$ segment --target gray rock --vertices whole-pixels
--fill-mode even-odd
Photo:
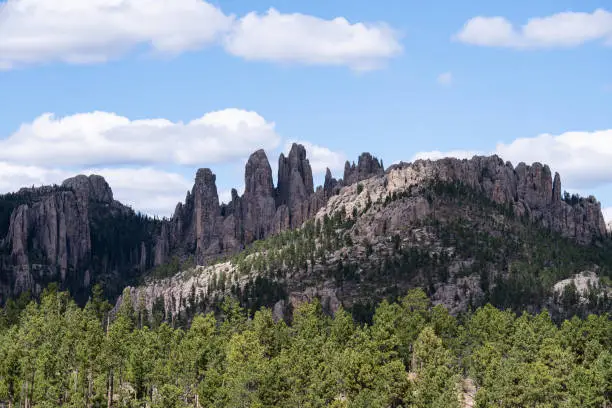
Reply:
[[[287,205],[289,209],[290,219],[290,224],[292,228],[299,226],[309,217],[308,206],[304,204],[314,192],[312,170],[306,155],[306,151],[304,146],[294,143],[287,158],[282,153],[279,158],[277,196],[276,202],[278,206]]]
[[[109,204],[113,203],[113,194],[111,188],[103,177],[98,175],[84,176],[86,175],[78,175],[78,176],[65,180],[62,184],[63,187],[67,187],[73,189],[77,195],[85,201],[91,201]]]
[[[276,210],[273,181],[271,168],[267,156],[263,150],[259,150],[250,156],[245,169],[245,191],[241,200],[242,204],[244,232],[244,244],[249,244],[256,240],[264,238],[270,234],[272,230],[272,223]]]
[[[372,156],[370,153],[364,152],[359,156],[357,165],[353,162],[352,164],[347,161],[345,164],[343,181],[345,185],[350,185],[374,176],[379,176],[385,173],[381,162],[377,158]]]

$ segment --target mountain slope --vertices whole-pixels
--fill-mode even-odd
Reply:
[[[220,297],[231,293],[253,310],[262,305],[273,306],[278,317],[290,312],[293,307],[313,297],[321,298],[325,307],[332,312],[340,305],[367,320],[372,304],[380,298],[400,296],[410,287],[423,286],[435,302],[443,303],[456,313],[489,300],[499,306],[535,309],[548,305],[564,313],[581,311],[562,309],[559,297],[551,290],[556,282],[588,269],[596,270],[599,276],[611,277],[612,253],[599,203],[594,198],[562,197],[560,175],[552,176],[549,168],[538,163],[528,166],[522,163],[515,168],[494,156],[460,160],[421,161],[393,166],[385,172],[343,187],[309,220],[298,229],[278,234],[255,244],[230,260],[207,267],[198,267],[165,279],[149,279],[145,285],[131,289],[131,297],[136,307],[142,304],[149,310],[163,308],[168,317],[185,318],[192,312],[213,307]],[[609,310],[606,288],[593,288],[589,303],[581,306],[582,310]]]
[[[24,291],[30,291],[37,295],[50,282],[59,282],[61,287],[70,289],[74,297],[81,302],[87,300],[92,282],[102,282],[111,296],[153,266],[146,254],[151,252],[160,222],[138,215],[131,209],[114,200],[111,189],[102,177],[80,175],[65,181],[59,186],[23,189],[16,193],[0,196],[0,303]]]
[[[103,283],[108,297],[115,298],[123,287],[152,269],[177,272],[181,265],[207,264],[222,256],[236,253],[255,241],[300,225],[317,212],[344,183],[333,178],[328,169],[324,186],[313,189],[312,171],[303,146],[294,144],[286,158],[282,153],[279,159],[278,185],[274,187],[270,165],[264,150],[259,150],[250,156],[245,169],[245,190],[242,197],[233,189],[231,203],[220,204],[216,184],[216,177],[210,169],[199,169],[196,174],[194,187],[188,192],[184,203],[178,203],[172,218],[159,221],[136,213],[113,199],[112,190],[101,176],[78,176],[67,180],[60,186],[23,189],[16,193],[0,196],[0,303],[27,290],[37,295],[48,282],[59,282],[64,289],[69,289],[79,302],[85,301],[93,283]],[[382,165],[372,155],[365,154],[360,157],[357,165],[346,162],[345,179],[356,180],[382,173]]]

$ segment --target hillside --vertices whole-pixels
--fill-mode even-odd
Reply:
[[[123,286],[132,282],[153,266],[152,261],[145,255],[153,250],[154,239],[160,228],[160,222],[136,213],[131,209],[114,200],[111,188],[102,177],[80,175],[64,181],[61,186],[52,186],[37,188],[24,188],[15,193],[0,196],[0,303],[27,291],[37,296],[49,282],[58,282],[62,288],[69,289],[74,297],[82,304],[87,300],[92,286],[96,281],[105,285],[108,296],[121,291]]]
[[[592,293],[578,293],[572,280],[556,288],[568,299],[582,296],[590,301],[575,303],[580,310],[608,310],[607,288],[610,275],[610,241],[599,203],[594,197],[583,198],[562,193],[560,176],[541,164],[511,166],[495,156],[401,163],[384,170],[381,161],[365,152],[356,163],[346,163],[343,178],[336,181],[328,170],[324,185],[315,189],[310,165],[304,146],[294,144],[288,156],[279,156],[278,184],[274,187],[270,165],[263,149],[252,154],[245,167],[245,191],[241,197],[234,189],[230,203],[219,203],[215,176],[210,169],[199,169],[193,187],[170,219],[158,220],[141,215],[114,200],[111,188],[101,176],[76,176],[57,186],[23,189],[0,197],[0,302],[28,290],[37,296],[49,282],[57,282],[83,305],[94,283],[102,283],[107,297],[114,299],[129,284],[150,310],[162,301],[168,317],[211,307],[225,295],[231,293],[253,310],[262,305],[274,306],[279,317],[301,302],[318,296],[331,313],[340,305],[367,319],[376,300],[400,296],[410,287],[422,286],[435,302],[443,303],[455,313],[488,301],[497,305],[538,310],[543,306],[555,307],[553,285],[583,272],[594,272]]]
[[[245,190],[242,197],[233,189],[231,203],[220,203],[217,191],[216,177],[210,169],[198,169],[192,190],[187,192],[184,203],[178,203],[171,219],[158,220],[141,215],[113,199],[112,190],[102,177],[81,175],[64,181],[61,186],[48,186],[37,188],[24,188],[17,192],[0,196],[0,303],[23,292],[39,295],[48,282],[59,282],[61,288],[70,290],[80,303],[84,303],[93,284],[101,282],[108,297],[115,298],[124,286],[140,278],[155,266],[207,264],[225,255],[237,253],[255,241],[299,226],[314,215],[345,182],[334,179],[327,171],[324,185],[314,189],[312,171],[303,146],[294,144],[288,156],[280,155],[277,187],[273,185],[271,168],[264,150],[259,150],[250,156],[245,169]],[[364,152],[356,164],[345,163],[344,179],[352,183],[375,174],[383,174],[383,168],[376,158]]]
[[[174,276],[165,276],[180,269],[179,265],[157,267],[141,286],[130,289],[135,307],[145,307],[149,312],[162,310],[166,318],[184,320],[197,311],[211,310],[227,293],[237,297],[243,305],[253,311],[262,306],[273,307],[276,317],[287,317],[297,305],[319,297],[325,309],[332,313],[341,305],[360,320],[370,320],[374,303],[384,298],[397,298],[413,287],[423,287],[434,302],[443,304],[455,313],[489,302],[497,306],[537,311],[546,306],[562,316],[580,313],[609,311],[611,306],[609,284],[612,271],[612,249],[599,204],[594,197],[583,198],[562,194],[560,176],[553,177],[548,167],[540,164],[511,166],[494,156],[460,160],[421,161],[393,166],[383,173],[371,175],[340,189],[302,226],[256,242],[237,255],[218,261],[213,265],[189,268]],[[584,291],[578,290],[573,276],[590,271],[595,277]]]

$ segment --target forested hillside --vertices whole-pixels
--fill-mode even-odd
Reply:
[[[512,206],[495,202],[481,192],[460,182],[428,181],[389,194],[383,186],[384,180],[370,179],[343,190],[315,219],[305,222],[301,228],[286,231],[258,241],[238,254],[214,265],[206,267],[176,261],[156,267],[141,285],[130,290],[133,307],[161,313],[168,320],[189,321],[194,313],[210,310],[227,295],[235,296],[252,313],[262,306],[269,306],[278,315],[290,315],[292,306],[305,300],[320,299],[326,312],[333,313],[340,305],[358,321],[370,322],[375,304],[384,299],[395,300],[411,288],[422,287],[435,304],[444,304],[453,314],[490,303],[496,307],[537,313],[546,306],[555,320],[612,311],[612,239],[602,236],[585,245],[531,221],[526,214],[520,215]],[[592,277],[583,282],[582,272]]]
[[[454,317],[441,305],[433,307],[423,291],[415,288],[397,302],[384,301],[376,307],[371,326],[358,324],[341,307],[332,318],[324,313],[319,301],[304,303],[294,310],[292,323],[275,322],[270,310],[263,308],[250,315],[229,298],[213,313],[196,315],[189,327],[173,327],[157,317],[135,312],[129,301],[123,303],[114,320],[109,319],[110,304],[103,300],[98,286],[84,309],[80,309],[65,292],[58,292],[53,285],[46,289],[40,302],[12,302],[3,309],[0,322],[0,404],[11,407],[277,407],[467,407],[474,403],[476,407],[605,407],[612,402],[612,322],[609,315],[590,315],[583,319],[575,317],[555,326],[546,310],[536,315],[499,310],[489,305]]]

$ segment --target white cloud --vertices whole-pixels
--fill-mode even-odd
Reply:
[[[444,152],[437,150],[432,151],[422,152],[417,153],[412,157],[411,161],[422,159],[437,160],[449,157],[453,158],[464,159],[471,159],[473,156],[482,154],[481,152],[475,151],[459,150],[455,150]]]
[[[612,207],[602,208],[603,215],[606,222],[609,226],[609,229],[611,229],[610,226],[612,226]]]
[[[186,178],[180,174],[172,172],[166,172],[146,167],[144,168],[103,168],[91,169],[79,172],[85,174],[98,174],[104,177],[111,187],[113,191],[115,199],[120,201],[124,204],[132,206],[136,210],[151,215],[170,217],[177,203],[184,200],[187,191],[192,189],[193,181]]]
[[[23,187],[61,184],[65,179],[80,174],[97,174],[103,176],[112,188],[114,194],[114,198],[135,209],[150,215],[171,216],[176,204],[184,199],[186,192],[191,189],[193,183],[180,174],[162,171],[150,168],[94,168],[75,171],[62,169],[50,169],[42,167],[17,165],[4,162],[0,162],[0,193],[16,191]]]
[[[268,122],[256,113],[233,108],[209,113],[186,124],[160,119],[132,120],[112,113],[100,112],[86,113],[57,118],[50,114],[42,115],[31,123],[25,124],[8,138],[0,140],[0,193],[14,191],[24,187],[59,184],[64,180],[77,174],[99,174],[106,178],[117,200],[149,215],[171,216],[176,204],[184,199],[186,191],[192,189],[193,179],[182,174],[195,173],[195,168],[231,162],[239,166],[251,153],[262,147],[272,152],[281,144],[281,138],[274,132],[274,123]],[[326,167],[335,170],[343,169],[345,155],[308,142],[298,142],[304,145],[315,174],[324,174]],[[220,190],[219,195],[221,202],[230,202],[232,190]],[[245,187],[237,187],[241,195]],[[288,153],[291,142],[285,145]],[[272,160],[272,166],[276,167],[277,161]],[[238,174],[243,174],[243,166]]]
[[[504,17],[490,17],[478,16],[467,21],[463,27],[453,38],[462,42],[482,46],[510,47],[524,49],[563,47],[575,47],[591,41],[604,41],[607,45],[612,45],[612,13],[602,9],[598,9],[591,13],[581,12],[562,12],[545,17],[531,18],[520,28],[515,27]]]
[[[249,13],[237,22],[225,40],[225,47],[231,54],[243,57],[248,60],[257,60],[278,61],[316,65],[346,65],[356,70],[367,70],[380,68],[384,61],[401,53],[402,47],[398,40],[398,34],[385,24],[351,23],[341,16],[330,21],[311,16],[297,13],[291,14],[282,14],[272,8],[265,14]]]
[[[177,53],[197,49],[217,41],[232,25],[234,17],[225,15],[221,10],[204,1],[194,0],[89,0],[85,1],[65,0],[8,0],[0,9],[0,64],[9,66],[54,61],[82,64],[101,62],[117,57],[138,46],[145,45],[156,51],[164,53]]]
[[[612,183],[612,129],[589,132],[568,132],[558,135],[543,134],[536,137],[517,139],[508,144],[499,143],[496,148],[496,153],[505,159],[515,162],[523,161],[527,163],[538,161],[544,163],[549,164],[551,168],[560,173],[565,185],[572,188],[588,189]]]
[[[443,152],[437,151],[417,153],[413,159],[424,158],[439,159],[445,157],[470,158],[474,155],[481,155],[496,154],[515,165],[522,161],[529,164],[539,162],[549,165],[553,171],[560,172],[565,189],[586,190],[612,184],[612,129],[589,132],[568,132],[558,135],[545,134],[530,138],[519,138],[507,144],[499,142],[493,152],[464,151],[455,151]]]
[[[438,74],[437,80],[438,84],[445,86],[447,86],[451,85],[453,80],[452,73],[450,72],[446,72],[439,75]]]
[[[16,191],[23,187],[39,186],[44,185],[58,184],[72,174],[63,170],[57,169],[52,170],[34,166],[27,166],[9,163],[0,161],[0,193]]]
[[[293,143],[297,143],[302,145],[305,147],[308,159],[314,174],[325,174],[327,167],[332,171],[343,169],[347,157],[341,152],[335,152],[325,147],[313,144],[309,142],[301,141],[290,141],[285,144],[284,152],[286,156],[289,152]]]
[[[143,48],[160,54],[173,55],[196,50],[212,45],[223,45],[229,53],[251,60],[261,60],[330,65],[343,65],[360,70],[379,68],[385,60],[398,54],[402,48],[395,33],[384,24],[350,23],[342,17],[328,20],[301,14],[283,14],[273,9],[262,15],[250,13],[239,19],[232,15],[226,15],[219,7],[202,0],[89,0],[85,1],[67,0],[10,0],[0,4],[0,69],[9,69],[27,65],[54,62],[77,64],[88,64],[104,62]]]
[[[99,166],[104,165],[169,163],[187,165],[199,165],[203,163],[216,163],[240,158],[259,148],[276,148],[280,142],[280,138],[274,131],[275,124],[267,121],[257,113],[236,109],[227,109],[209,113],[188,123],[175,123],[165,119],[132,120],[112,113],[100,112],[85,113],[59,118],[51,114],[44,114],[29,124],[22,125],[19,130],[6,139],[0,141],[0,160],[50,167],[55,165],[70,166]]]

